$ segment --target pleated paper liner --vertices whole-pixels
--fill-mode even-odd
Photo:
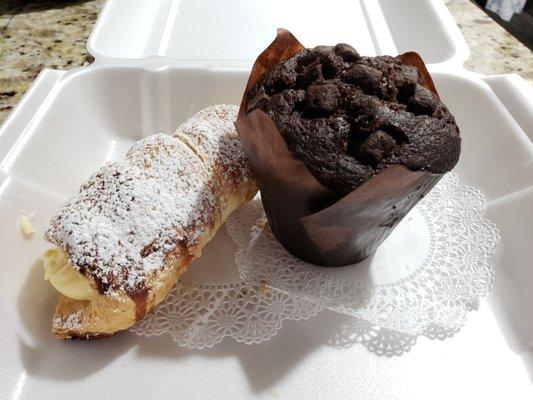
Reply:
[[[254,175],[260,189],[264,209],[274,235],[291,254],[307,262],[323,266],[342,266],[356,263],[372,255],[400,221],[433,187],[445,175],[421,171],[416,172],[399,165],[388,167],[345,196],[340,196],[323,186],[311,173],[303,162],[292,157],[283,137],[268,114],[258,109],[246,114],[247,102],[246,94],[259,78],[273,66],[290,58],[303,49],[303,45],[287,30],[279,29],[275,40],[259,56],[253,66],[240,107],[239,116],[235,125],[246,151]],[[425,87],[438,94],[422,59],[417,53],[411,52],[397,56],[402,63],[417,67],[422,75]]]

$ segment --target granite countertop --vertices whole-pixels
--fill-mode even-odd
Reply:
[[[43,0],[39,1],[3,0],[0,6],[0,101],[0,124],[4,120],[42,68],[66,69],[86,64],[92,61],[86,50],[86,41],[98,14],[105,0]],[[470,46],[471,56],[465,65],[467,69],[486,74],[492,74],[516,72],[533,84],[533,53],[519,42],[468,0],[444,0]]]

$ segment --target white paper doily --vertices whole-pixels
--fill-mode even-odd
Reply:
[[[131,329],[135,333],[145,336],[152,336],[167,333],[181,346],[191,349],[201,349],[214,346],[228,336],[246,344],[260,343],[269,339],[281,329],[283,320],[299,320],[309,318],[317,314],[321,307],[315,303],[300,300],[295,296],[272,290],[262,285],[251,286],[240,282],[224,284],[202,284],[191,287],[179,281],[166,300],[152,313]]]
[[[426,197],[408,214],[380,247],[374,256],[356,265],[339,268],[327,268],[314,266],[293,257],[276,240],[267,225],[256,222],[264,220],[264,213],[259,200],[249,203],[236,212],[228,223],[228,230],[239,246],[236,258],[240,274],[248,282],[263,283],[281,292],[306,299],[310,302],[355,317],[354,327],[366,326],[366,332],[397,332],[409,340],[414,336],[428,333],[445,336],[462,326],[468,311],[475,307],[480,297],[487,295],[493,283],[494,272],[488,261],[500,238],[495,225],[481,216],[486,203],[482,193],[471,187],[460,187],[456,174],[447,174]]]
[[[452,336],[464,322],[466,313],[477,306],[479,298],[487,294],[493,282],[493,268],[486,262],[495,249],[499,237],[496,226],[482,217],[485,201],[481,193],[472,187],[459,187],[457,176],[449,173],[403,220],[378,250],[375,256],[355,266],[336,268],[322,268],[305,263],[291,256],[274,238],[266,222],[260,201],[256,199],[235,212],[227,222],[227,230],[237,248],[235,254],[229,237],[225,242],[216,237],[200,260],[204,265],[193,266],[187,273],[196,271],[196,278],[200,283],[190,284],[190,275],[185,275],[162,304],[131,330],[139,335],[150,336],[169,334],[178,345],[192,349],[211,347],[228,336],[245,344],[259,343],[268,340],[280,330],[284,320],[300,320],[312,317],[325,307],[354,317],[331,338],[328,344],[339,348],[361,343],[377,355],[396,356],[410,350],[420,335],[441,340]],[[220,280],[224,270],[237,270],[236,265],[228,266],[228,258],[235,259],[242,279],[235,276],[223,283],[205,283]],[[213,264],[212,272],[206,271],[206,264]]]

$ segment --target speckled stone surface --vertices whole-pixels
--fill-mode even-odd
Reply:
[[[81,65],[92,60],[86,51],[86,41],[103,3],[103,0],[82,1],[59,1],[55,0],[32,2],[16,0],[0,0],[0,124],[5,119],[41,70],[46,67],[60,69],[66,69]]]
[[[7,0],[0,0],[0,124],[4,120],[43,67],[65,69],[83,65],[92,60],[86,51],[85,43],[104,1],[105,0],[43,0],[39,1]],[[533,84],[533,54],[468,0],[444,0],[462,31],[471,49],[471,56],[465,66],[472,71],[490,74],[517,72]]]
[[[470,48],[470,57],[465,64],[466,68],[472,71],[487,74],[518,73],[533,85],[533,53],[493,20],[474,4],[467,0],[444,0],[447,6],[463,34]]]

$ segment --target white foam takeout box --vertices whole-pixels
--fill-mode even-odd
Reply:
[[[516,75],[485,76],[465,71],[462,66],[469,53],[465,42],[443,3],[436,0],[336,0],[327,1],[251,0],[210,1],[206,0],[108,0],[88,41],[88,51],[96,58],[91,66],[64,71],[44,69],[0,130],[0,251],[2,255],[0,287],[0,353],[0,398],[26,399],[57,398],[168,398],[391,399],[502,399],[533,399],[533,263],[533,110],[531,88]],[[496,284],[489,298],[483,300],[459,333],[444,342],[422,338],[410,351],[399,357],[379,357],[359,344],[340,349],[327,344],[348,317],[326,310],[310,320],[286,323],[279,334],[264,344],[249,346],[226,340],[210,350],[192,351],[178,347],[168,336],[147,339],[130,333],[99,342],[58,342],[50,336],[50,324],[57,293],[43,280],[39,254],[48,246],[41,237],[51,216],[91,173],[107,161],[119,159],[134,142],[156,132],[170,132],[197,110],[215,103],[239,103],[252,61],[269,44],[279,26],[290,29],[307,46],[348,42],[365,55],[396,54],[411,50],[419,52],[427,63],[443,100],[456,117],[462,131],[463,151],[455,171],[463,184],[474,185],[488,196],[487,216],[497,224],[503,236],[495,258]],[[201,279],[230,280],[236,277],[230,252],[222,264],[216,245],[210,245],[191,271]],[[21,234],[18,221],[23,213],[34,211],[37,234],[28,239]],[[209,274],[209,262],[230,266]],[[230,242],[223,231],[214,240]]]

